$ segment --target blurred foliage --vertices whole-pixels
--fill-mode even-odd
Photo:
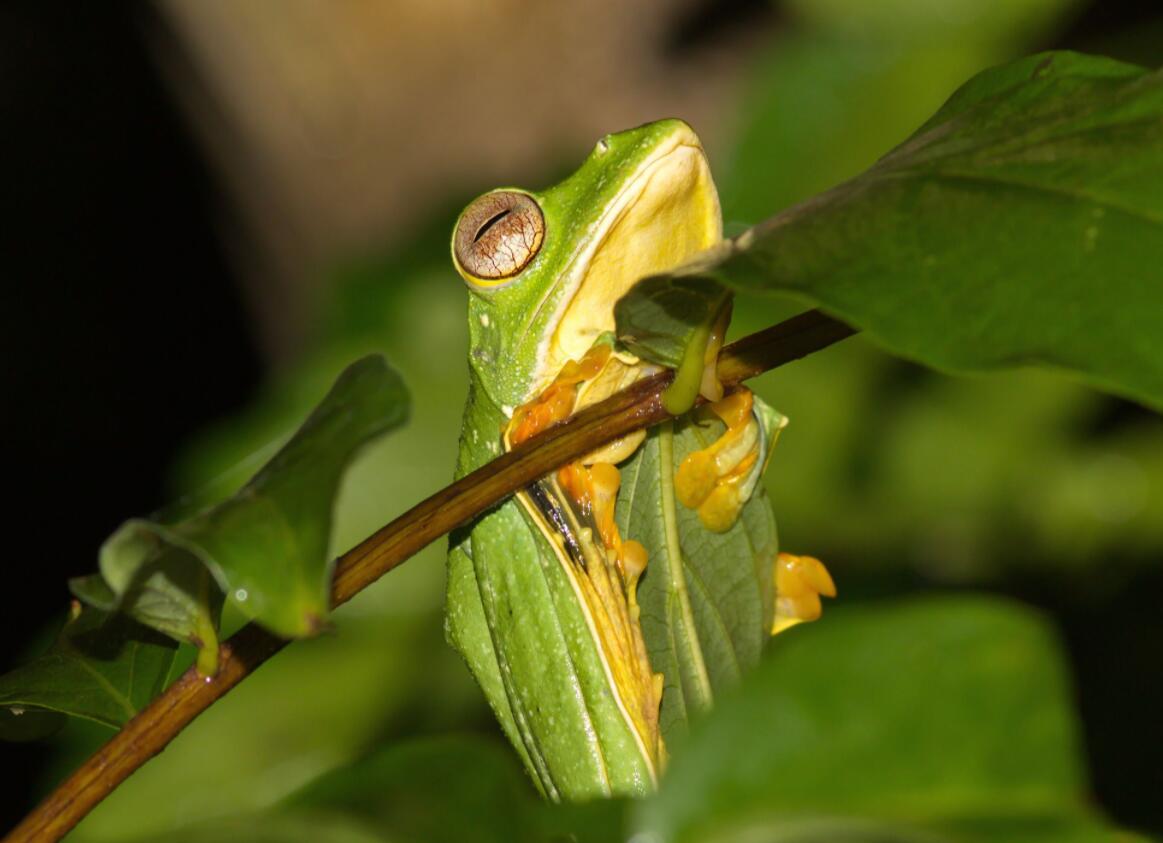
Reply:
[[[955,88],[976,72],[1026,52],[1045,41],[1079,3],[1075,0],[1009,0],[987,4],[970,0],[897,0],[869,4],[856,0],[794,0],[785,6],[799,24],[775,42],[758,66],[741,113],[741,134],[730,160],[723,163],[720,187],[725,221],[731,229],[756,223],[780,210],[861,173],[930,117]]]
[[[70,618],[52,646],[39,657],[0,677],[0,719],[6,739],[19,739],[53,731],[64,725],[63,714],[83,718],[118,729],[156,696],[171,676],[177,648],[175,642],[120,613],[112,613],[74,603]]]
[[[680,749],[658,795],[636,808],[637,824],[666,841],[779,839],[782,825],[809,819],[822,824],[807,839],[836,840],[855,818],[883,823],[877,839],[900,839],[892,826],[904,826],[904,840],[928,830],[936,840],[974,840],[963,828],[989,819],[1013,821],[1019,836],[1035,825],[1092,827],[1094,840],[1106,838],[1084,804],[1085,782],[1067,682],[1054,634],[1044,620],[1027,609],[983,597],[913,599],[828,611],[826,623],[789,632],[735,693],[726,696]]]
[[[313,635],[326,623],[330,605],[331,558],[328,553],[334,500],[345,469],[357,452],[380,435],[405,423],[410,399],[401,378],[380,355],[369,355],[349,365],[300,427],[257,474],[226,499],[208,508],[155,520],[131,519],[103,545],[100,556],[101,579],[116,594],[120,607],[142,622],[183,642],[197,642],[211,624],[200,619],[191,604],[205,603],[206,583],[186,584],[191,569],[203,577],[211,575],[228,603],[242,615],[285,637]]]
[[[72,835],[77,840],[113,839],[269,806],[321,773],[350,760],[383,739],[452,728],[491,728],[491,715],[458,657],[443,642],[441,611],[445,547],[439,542],[334,613],[336,633],[297,643],[252,676],[105,801]],[[322,318],[334,328],[298,370],[277,380],[249,414],[208,433],[178,468],[183,510],[230,494],[267,459],[349,361],[370,352],[385,352],[413,388],[410,424],[366,447],[343,479],[335,512],[330,555],[347,548],[451,479],[466,384],[463,290],[446,264],[451,215],[414,243],[414,255],[390,261],[385,275],[378,266],[343,271],[356,299],[341,299],[334,314],[349,306],[352,325],[334,315]],[[57,780],[109,733],[73,728],[48,780]],[[227,606],[222,628],[229,631],[244,620]]]
[[[322,777],[266,811],[189,825],[175,837],[170,833],[140,840],[218,841],[223,839],[361,841],[409,841],[413,843],[514,843],[568,839],[577,843],[607,843],[621,838],[626,803],[610,800],[570,806],[552,805],[542,800],[508,746],[497,740],[462,734],[400,741]]]
[[[0,706],[5,706],[1,722],[10,734],[21,726],[46,727],[46,711],[121,727],[161,690],[171,675],[179,643],[196,648],[198,669],[205,678],[218,673],[218,625],[224,598],[240,614],[287,638],[311,636],[323,630],[330,610],[332,558],[327,554],[334,501],[341,478],[353,454],[373,438],[404,422],[409,398],[401,380],[381,356],[370,355],[351,364],[295,434],[256,475],[227,499],[185,515],[156,520],[130,519],[100,549],[100,573],[70,582],[71,590],[88,605],[75,602],[71,618],[53,646],[41,656],[0,677]]]
[[[463,735],[401,741],[326,775],[264,812],[189,825],[176,839],[193,842],[225,839],[298,840],[308,830],[320,840],[411,841],[415,843],[572,840],[576,843],[629,839],[652,843],[710,841],[851,841],[972,843],[979,840],[1110,840],[1113,834],[1084,802],[1084,777],[1078,762],[1076,724],[1069,705],[1067,681],[1052,631],[1041,617],[1025,608],[980,597],[916,599],[834,612],[825,626],[797,629],[703,719],[679,751],[658,795],[642,802],[599,801],[563,807],[541,801],[512,753],[498,741]]]
[[[1156,317],[1163,309],[1163,250],[1159,230],[1163,212],[1163,75],[1102,57],[1057,50],[1037,54],[981,72],[962,85],[929,121],[866,172],[755,227],[678,277],[697,275],[740,290],[800,296],[827,309],[895,353],[944,371],[974,373],[1033,363],[1070,372],[1081,379],[1163,411],[1163,340]],[[618,312],[658,308],[656,283],[636,286],[618,305]]]
[[[838,567],[839,575],[910,570],[936,582],[1000,582],[1033,569],[1075,579],[1079,596],[1106,594],[1139,565],[1163,559],[1163,495],[1153,479],[1163,476],[1163,431],[1156,417],[1125,402],[1103,397],[1045,370],[1014,371],[985,378],[945,378],[880,353],[861,337],[756,380],[754,389],[792,419],[767,479],[779,519],[783,546],[816,552]],[[733,232],[861,172],[927,119],[954,87],[976,70],[1052,38],[1079,3],[1033,1],[1000,4],[900,2],[869,4],[832,0],[790,4],[811,22],[780,38],[758,70],[742,112],[739,142],[720,182],[725,218]],[[731,336],[743,336],[774,322],[756,297],[738,296]],[[1127,33],[1136,59],[1159,61],[1136,34]]]
[[[1157,418],[1049,372],[1029,370],[982,378],[946,378],[893,359],[858,338],[758,379],[756,391],[791,418],[767,477],[785,547],[825,557],[844,596],[892,593],[912,582],[994,584],[1024,572],[1071,584],[1077,600],[1101,600],[1114,581],[1163,558],[1163,432]],[[336,634],[292,646],[216,706],[100,806],[69,839],[80,841],[120,839],[185,827],[194,841],[200,824],[227,821],[231,839],[319,839],[279,806],[287,799],[337,829],[330,839],[381,840],[374,807],[338,819],[331,808],[349,799],[333,777],[307,784],[360,758],[369,777],[379,753],[407,752],[402,737],[458,730],[495,730],[482,697],[440,633],[444,546],[439,543],[335,613]],[[971,73],[1046,43],[1077,4],[1060,0],[1021,0],[1014,3],[807,1],[786,4],[794,19],[757,63],[738,117],[736,148],[714,164],[728,224],[751,223],[861,171],[916,127]],[[466,193],[448,197],[449,210],[394,255],[365,257],[335,270],[327,301],[318,301],[316,340],[293,369],[278,373],[250,410],[199,437],[176,469],[176,485],[190,506],[231,493],[267,458],[347,362],[370,351],[384,351],[414,388],[410,426],[367,449],[343,482],[331,552],[344,550],[451,478],[466,382],[464,292],[447,260],[447,238]],[[751,790],[705,803],[686,791],[691,810],[719,810],[731,797],[754,807],[793,770],[773,764],[806,764],[817,781],[837,759],[813,758],[792,744],[768,760],[758,751],[806,733],[818,693],[822,712],[858,719],[836,739],[891,740],[891,763],[943,772],[940,737],[991,725],[973,722],[974,704],[998,715],[1000,728],[1016,729],[1022,701],[1035,701],[1050,719],[1047,731],[1020,739],[1076,738],[1059,694],[1063,679],[1046,626],[1012,609],[962,606],[965,660],[981,659],[983,677],[1003,683],[996,702],[981,688],[957,685],[958,673],[906,626],[942,615],[934,606],[904,606],[895,646],[863,647],[850,636],[873,635],[901,606],[836,612],[776,643],[768,663],[687,747],[712,754],[718,733],[731,733],[730,714],[760,705],[747,694],[779,694],[780,703],[762,705],[756,723],[772,722],[747,762],[764,773]],[[909,838],[864,825],[826,826],[826,839],[995,839],[990,819],[944,816]],[[1086,786],[1075,751],[1052,748],[1045,757],[1047,792],[1062,805]],[[52,782],[108,733],[73,727],[60,745]],[[1027,839],[1093,839],[1069,817],[1031,818]],[[465,771],[478,766],[490,787],[508,788],[503,758],[483,758],[469,747],[460,758]],[[732,333],[739,336],[775,322],[770,304],[762,312],[740,296]],[[819,840],[819,817],[784,819],[778,840]],[[676,756],[675,779],[659,800],[676,800],[699,778],[693,760],[682,770]],[[755,811],[756,829],[732,829],[730,840],[773,840],[768,817]],[[1017,660],[1053,686],[1042,691],[1022,681]],[[1008,629],[1020,636],[1011,661],[996,637]],[[920,646],[927,674],[901,661]],[[909,732],[948,706],[950,710],[922,735]],[[261,811],[278,811],[279,824],[246,820]],[[907,805],[885,817],[917,819]],[[748,749],[750,739],[731,734],[734,750]],[[553,174],[529,173],[528,183],[551,182]],[[402,840],[420,826],[390,828]],[[864,776],[875,785],[877,763]]]

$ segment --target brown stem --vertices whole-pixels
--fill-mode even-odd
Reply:
[[[342,604],[421,549],[490,506],[556,468],[628,432],[655,424],[668,418],[660,397],[673,374],[664,372],[641,381],[553,427],[433,495],[376,532],[338,560],[332,590],[333,605]],[[288,643],[251,623],[221,645],[219,673],[207,680],[191,668],[146,707],[64,781],[5,838],[7,842],[59,840],[135,770],[160,751],[198,715]],[[853,334],[853,328],[812,310],[723,348],[718,363],[720,378],[730,386],[821,349]]]

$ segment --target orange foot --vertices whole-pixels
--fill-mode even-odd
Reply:
[[[728,427],[720,438],[706,448],[690,453],[680,465],[675,478],[675,491],[679,501],[689,508],[697,510],[701,523],[712,532],[725,532],[734,524],[748,499],[762,471],[759,461],[761,433],[760,426],[753,413],[753,397],[749,390],[741,389],[708,406]]]
[[[799,623],[817,620],[822,614],[821,596],[836,597],[836,588],[833,580],[823,563],[813,557],[779,553],[775,561],[776,606],[772,634],[777,634]]]

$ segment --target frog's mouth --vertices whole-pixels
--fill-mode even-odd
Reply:
[[[720,205],[704,150],[695,134],[685,126],[668,136],[643,162],[595,225],[595,233],[586,249],[575,257],[562,277],[567,289],[558,301],[554,332],[541,342],[532,384],[534,393],[556,374],[567,361],[581,358],[601,333],[615,330],[613,308],[618,299],[639,279],[671,269],[723,239]]]

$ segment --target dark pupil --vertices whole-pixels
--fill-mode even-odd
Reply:
[[[511,209],[504,209],[483,223],[475,235],[473,243],[479,242],[490,229],[501,221],[510,214]]]

